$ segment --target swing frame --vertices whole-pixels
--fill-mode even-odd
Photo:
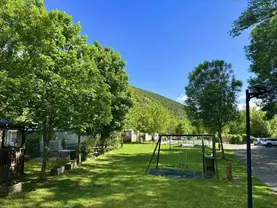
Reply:
[[[201,137],[202,143],[202,158],[203,172],[203,176],[204,174],[206,179],[207,177],[207,164],[206,162],[207,158],[208,158],[212,159],[214,164],[213,171],[213,172],[217,177],[218,179],[218,171],[216,157],[215,139],[215,135],[209,134],[160,134],[158,140],[157,140],[155,148],[152,155],[145,173],[147,175],[152,162],[157,150],[157,152],[156,169],[158,170],[159,169],[159,165],[160,151],[162,137]],[[205,152],[204,137],[212,137],[212,157],[208,157],[206,156]]]

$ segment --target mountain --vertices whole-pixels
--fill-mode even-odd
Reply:
[[[139,88],[133,87],[134,92],[136,99],[139,103],[143,105],[143,104],[148,103],[152,101],[157,101],[161,103],[164,107],[170,111],[173,116],[178,117],[186,117],[186,114],[184,109],[184,105],[180,104],[182,103],[177,102],[165,97],[155,93],[145,90]]]

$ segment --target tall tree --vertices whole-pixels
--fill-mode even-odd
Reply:
[[[251,130],[251,135],[255,137],[263,137],[265,138],[270,136],[271,134],[270,127],[270,123],[269,121],[264,119],[265,117],[265,112],[261,111],[256,108],[252,108],[250,112],[251,120],[250,124]]]
[[[175,128],[175,133],[178,134],[189,134],[193,133],[193,130],[191,125],[190,122],[189,122],[185,120],[181,121],[180,120]]]
[[[232,36],[237,36],[241,34],[244,30],[254,26],[258,25],[267,21],[276,16],[277,12],[277,0],[250,0],[252,1],[248,1],[248,6],[244,12],[239,16],[237,20],[234,21],[233,26],[230,32]]]
[[[236,99],[242,85],[242,82],[235,79],[231,65],[226,63],[221,60],[214,60],[216,61],[207,62],[207,61],[202,64],[198,65],[189,75],[189,82],[185,89],[187,97],[188,97],[185,103],[188,116],[194,123],[200,123],[204,125],[209,131],[214,133],[217,132],[220,140],[222,151],[222,158],[225,158],[224,151],[222,140],[222,131],[224,126],[234,119],[236,115],[237,110],[236,105]]]
[[[76,79],[74,83],[78,90],[74,91],[69,95],[74,103],[64,109],[64,112],[68,112],[67,116],[71,117],[69,123],[64,125],[66,129],[70,132],[77,134],[78,138],[78,145],[77,149],[78,155],[78,162],[81,163],[81,136],[96,136],[98,130],[97,127],[108,124],[111,120],[112,117],[111,112],[111,96],[108,91],[108,87],[96,66],[96,65],[90,54],[93,49],[91,46],[84,44],[82,48],[81,53],[83,60],[83,64],[80,65],[80,72],[78,75],[78,79]]]
[[[55,132],[55,129],[64,128],[69,128],[73,123],[71,113],[79,112],[76,108],[78,103],[91,104],[90,98],[98,103],[93,106],[97,113],[101,109],[108,113],[93,116],[95,117],[110,113],[103,103],[110,101],[109,93],[105,91],[106,87],[103,79],[98,70],[92,62],[86,60],[84,56],[84,47],[87,39],[79,34],[81,29],[80,24],[72,24],[72,18],[63,12],[57,11],[53,11],[49,12],[44,8],[43,1],[35,0],[4,0],[0,5],[0,22],[1,26],[0,41],[0,68],[1,96],[0,103],[5,117],[20,116],[24,114],[24,117],[33,123],[37,124],[38,131],[42,132],[44,141],[44,147],[43,160],[40,177],[41,179],[45,179],[45,174],[48,152],[48,145]],[[101,95],[97,96],[99,92]]]
[[[160,133],[167,132],[168,130],[168,125],[170,121],[170,118],[168,110],[163,107],[160,103],[156,102],[151,102],[148,106],[144,107],[141,106],[138,110],[136,120],[137,118],[135,129],[139,131],[144,133],[148,133],[152,135],[152,139],[154,142],[154,134],[156,133]]]
[[[251,32],[250,39],[250,45],[245,48],[247,58],[251,61],[250,71],[256,74],[255,77],[250,79],[250,88],[258,84],[266,85],[267,88],[271,89],[277,89],[277,73],[276,69],[277,65],[276,53],[277,49],[277,45],[276,41],[277,37],[277,0],[251,0],[247,8],[234,23],[232,28],[231,33],[234,36],[240,35],[242,31],[250,27],[254,27]],[[277,112],[277,96],[276,90],[274,92],[266,94],[261,97],[263,102],[261,103],[262,109],[267,111],[267,117],[272,118]]]
[[[116,52],[110,47],[103,48],[97,41],[94,45],[94,50],[91,51],[91,55],[92,55],[101,74],[104,78],[105,82],[108,86],[109,91],[111,95],[111,105],[112,119],[110,123],[105,125],[102,125],[99,131],[101,135],[101,142],[102,146],[106,145],[106,141],[110,138],[113,133],[122,131],[126,121],[126,116],[129,110],[132,106],[132,101],[131,90],[128,81],[128,76],[124,69],[125,63],[118,52]]]

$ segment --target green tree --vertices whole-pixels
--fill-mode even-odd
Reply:
[[[245,110],[241,111],[240,111],[237,117],[232,121],[228,124],[228,133],[231,134],[241,134],[239,135],[245,134],[246,125]]]
[[[222,151],[222,158],[225,158],[223,145],[222,140],[222,133],[223,127],[227,125],[231,121],[235,118],[237,111],[236,105],[236,101],[237,95],[242,85],[241,81],[236,80],[232,69],[230,64],[228,64],[221,60],[217,60],[210,62],[205,62],[197,66],[194,71],[190,73],[189,78],[189,84],[185,88],[187,97],[188,97],[185,103],[188,116],[194,123],[200,123],[204,125],[209,131],[213,133],[217,132],[220,140]]]
[[[170,121],[170,118],[169,113],[160,103],[156,102],[152,102],[146,107],[140,107],[136,110],[138,110],[138,114],[136,116],[136,125],[134,126],[135,130],[137,130],[144,133],[148,133],[152,135],[152,139],[154,142],[154,134],[157,133],[163,133],[168,131],[168,125]]]
[[[184,120],[183,121],[179,121],[175,129],[175,133],[178,134],[189,134],[193,133],[192,127],[190,123],[188,121]]]
[[[277,136],[277,116],[274,117],[274,118],[269,121],[270,127],[270,132],[271,136],[276,138]]]
[[[255,108],[252,108],[250,112],[251,119],[250,124],[251,131],[251,135],[255,137],[265,137],[265,138],[270,136],[271,134],[270,129],[270,125],[269,121],[265,120],[264,121],[265,116],[265,112],[259,110]]]
[[[277,37],[277,21],[276,17],[277,7],[277,0],[254,0],[249,2],[249,6],[247,8],[234,23],[232,28],[231,33],[234,36],[240,35],[242,31],[253,26],[255,28],[251,31],[250,40],[250,45],[245,48],[247,58],[251,61],[250,70],[252,72],[256,75],[255,77],[250,79],[250,87],[259,84],[266,85],[270,89],[276,89],[277,85],[277,74],[276,70],[277,64],[276,53],[277,45],[276,41]],[[277,112],[277,101],[276,90],[275,92],[267,94],[261,97],[263,101],[261,105],[263,110],[267,111],[267,117],[272,118]]]
[[[237,36],[241,34],[244,30],[256,25],[258,25],[267,21],[276,16],[277,8],[277,1],[275,0],[250,0],[252,1],[248,1],[248,6],[246,10],[239,16],[237,20],[234,21],[233,26],[230,32],[232,36]]]
[[[49,12],[45,9],[42,1],[34,0],[6,0],[1,2],[0,7],[0,23],[1,27],[0,40],[0,58],[1,104],[2,116],[6,118],[11,118],[20,117],[37,124],[38,130],[43,134],[44,144],[43,160],[40,177],[41,179],[45,179],[45,174],[48,151],[48,145],[54,134],[56,129],[65,128],[72,128],[76,123],[72,122],[73,118],[71,114],[76,115],[78,104],[83,103],[87,105],[94,102],[87,99],[98,100],[102,104],[111,99],[108,92],[106,96],[104,81],[99,72],[92,62],[85,59],[84,47],[87,39],[79,34],[81,29],[80,24],[72,24],[72,18],[65,13],[56,10]],[[109,108],[97,104],[93,105],[96,113],[100,109],[106,110],[109,114]],[[102,91],[101,95],[95,96]],[[103,114],[94,116],[102,116]]]
[[[111,95],[111,107],[112,119],[110,123],[105,125],[101,125],[99,131],[101,135],[101,144],[102,146],[106,145],[106,141],[114,134],[122,131],[125,125],[126,120],[126,116],[129,110],[132,106],[132,99],[131,90],[128,81],[128,76],[124,69],[125,63],[122,59],[119,53],[114,51],[112,48],[108,47],[104,48],[97,42],[95,42],[91,54],[95,61],[98,69],[99,69],[101,74],[104,78],[105,82],[108,86],[109,91]]]
[[[265,117],[265,112],[261,111],[254,107],[250,109],[250,115],[251,121],[250,119],[251,136],[258,137],[268,137],[274,135],[274,130],[275,132],[274,125],[276,119],[270,120],[266,120]],[[239,115],[236,120],[233,121],[228,124],[229,134],[237,134],[244,135],[245,133],[246,122],[245,119],[245,110],[244,110],[239,113]]]
[[[111,112],[111,96],[108,91],[108,87],[103,78],[99,72],[93,59],[90,55],[94,47],[84,44],[81,52],[83,60],[83,64],[80,65],[80,72],[74,86],[78,89],[69,95],[74,102],[73,105],[67,106],[64,112],[68,111],[67,117],[70,117],[70,122],[66,126],[68,131],[74,133],[78,135],[78,145],[77,149],[78,155],[78,162],[81,163],[81,145],[80,141],[82,136],[96,136],[98,130],[97,127],[108,124],[111,120],[112,117]]]

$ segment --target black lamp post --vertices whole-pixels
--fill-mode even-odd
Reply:
[[[252,202],[252,175],[251,171],[252,167],[251,162],[251,150],[250,131],[250,114],[249,103],[252,98],[257,98],[262,95],[271,91],[267,90],[264,86],[254,86],[255,92],[249,92],[248,88],[246,91],[246,128],[247,146],[247,177],[248,195],[248,208],[252,208],[253,207]]]

